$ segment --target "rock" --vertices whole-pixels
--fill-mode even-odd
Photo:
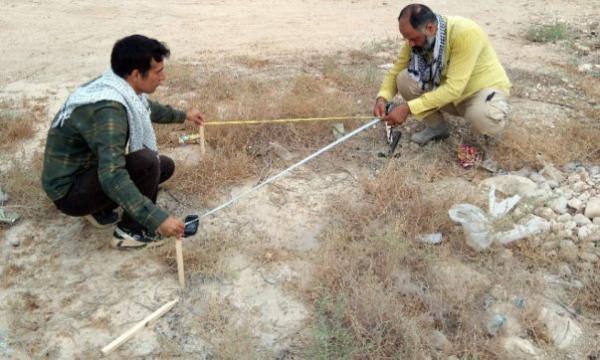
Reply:
[[[579,211],[583,209],[584,205],[582,201],[577,198],[573,198],[567,202],[567,206],[577,211]]]
[[[581,181],[581,178],[579,174],[571,174],[567,179],[568,183],[573,184],[577,182]]]
[[[530,179],[536,183],[540,184],[545,182],[546,180],[546,178],[544,176],[537,173],[532,173],[529,177]]]
[[[529,340],[521,338],[517,336],[512,336],[504,339],[503,343],[503,347],[507,354],[507,359],[522,360],[537,359],[541,359],[541,351],[532,344]]]
[[[576,245],[572,241],[568,240],[561,240],[560,243],[559,248],[560,246],[559,255],[560,257],[568,261],[575,261],[577,258],[577,253],[578,249]]]
[[[11,246],[16,247],[20,246],[20,239],[19,239],[15,236],[10,236],[12,237],[8,237],[8,242]]]
[[[592,221],[588,218],[582,214],[575,214],[577,215],[573,216],[573,221],[579,226],[583,226],[587,225],[592,224]]]
[[[517,194],[525,197],[532,193],[538,186],[531,180],[524,177],[513,175],[500,175],[498,176],[491,177],[480,182],[480,186],[489,188],[493,185],[499,191],[508,196],[512,196]]]
[[[437,350],[444,351],[448,351],[452,348],[452,344],[450,342],[443,333],[437,330],[434,330],[431,334],[430,338],[430,342]]]
[[[588,189],[589,187],[589,185],[584,182],[580,181],[571,186],[572,191],[576,192],[577,193],[581,193]]]
[[[514,175],[524,177],[528,177],[532,174],[532,170],[530,168],[526,167],[519,170],[511,172],[510,175]]]
[[[585,208],[585,213],[584,211],[585,216],[591,219],[591,218],[600,217],[600,197],[596,196],[596,197],[591,198],[588,202]]]
[[[580,258],[585,261],[590,263],[594,263],[598,261],[599,257],[595,254],[591,253],[583,253],[579,255]]]
[[[600,226],[595,224],[590,224],[592,225],[586,225],[582,227],[581,226],[578,230],[577,236],[580,241],[600,241]]]
[[[592,72],[594,68],[592,64],[588,63],[586,63],[578,66],[578,71],[583,73],[588,72]]]
[[[547,164],[540,172],[540,174],[542,174],[548,178],[558,183],[564,181],[565,177],[563,173],[551,164]]]
[[[580,164],[573,162],[569,162],[571,163],[567,163],[564,167],[564,171],[569,172],[574,172],[577,167]]]
[[[561,349],[565,349],[575,344],[577,340],[581,337],[582,331],[580,327],[574,320],[570,319],[566,312],[556,305],[552,304],[548,304],[540,309],[539,320],[545,325],[548,332],[549,337],[557,348]]]
[[[592,223],[596,225],[600,225],[600,217],[595,217],[594,216],[593,221]]]
[[[560,184],[557,181],[553,180],[549,180],[545,183],[552,189],[558,188]]]
[[[577,198],[581,201],[585,203],[587,203],[591,197],[591,196],[590,192],[586,191],[578,196]]]
[[[0,205],[4,202],[9,200],[9,196],[5,192],[4,193],[0,187]]]
[[[534,214],[543,218],[547,220],[551,220],[557,218],[556,214],[551,208],[547,207],[541,207],[534,210]]]
[[[547,204],[553,211],[559,214],[563,214],[567,212],[567,199],[563,196],[550,200]]]
[[[557,217],[556,221],[561,222],[567,222],[572,220],[573,218],[573,216],[567,213],[566,213]]]
[[[551,250],[555,249],[559,247],[559,241],[555,240],[551,240],[553,241],[548,241],[543,243],[542,245],[542,249],[547,250]]]
[[[559,267],[559,274],[564,278],[570,278],[572,275],[572,271],[569,266],[569,265],[565,263],[561,263]]]
[[[562,222],[557,222],[553,220],[551,223],[551,228],[552,232],[557,233],[565,229],[566,225],[566,223]]]

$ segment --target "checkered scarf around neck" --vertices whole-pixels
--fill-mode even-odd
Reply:
[[[52,125],[53,128],[60,127],[64,124],[65,119],[69,118],[74,110],[78,107],[102,101],[115,101],[121,104],[126,108],[129,128],[128,151],[132,152],[146,148],[157,152],[156,136],[151,124],[150,116],[151,112],[148,100],[144,94],[138,95],[130,85],[122,78],[109,69],[99,77],[79,87],[70,95],[65,103],[59,111]]]
[[[441,16],[437,15],[437,31],[435,39],[432,57],[430,62],[427,61],[425,54],[420,54],[413,50],[412,49],[408,68],[408,72],[420,85],[422,90],[427,91],[433,90],[439,86],[441,82],[441,76],[444,65],[444,52],[446,45],[446,20]]]

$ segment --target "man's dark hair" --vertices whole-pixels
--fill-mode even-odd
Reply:
[[[411,25],[414,29],[418,29],[423,26],[431,22],[437,23],[436,15],[430,8],[425,5],[421,4],[410,4],[403,8],[400,13],[398,20],[406,16],[409,16],[409,21]]]
[[[135,69],[139,70],[144,77],[151,67],[151,60],[153,59],[158,62],[170,56],[170,51],[166,45],[158,40],[152,39],[142,35],[131,35],[117,41],[113,47],[111,55],[111,66],[114,72],[122,78],[126,78]]]

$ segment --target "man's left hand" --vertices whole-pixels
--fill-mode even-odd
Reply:
[[[186,119],[191,122],[195,123],[197,125],[202,126],[204,123],[204,117],[202,113],[197,109],[191,109],[193,110],[189,110],[186,114]]]
[[[410,110],[407,104],[400,104],[394,108],[389,114],[385,116],[382,120],[383,121],[392,126],[395,125],[400,125],[404,123],[410,113]]]

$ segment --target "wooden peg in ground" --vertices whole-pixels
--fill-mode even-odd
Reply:
[[[184,267],[182,249],[182,240],[178,238],[178,239],[175,240],[176,254],[177,265],[178,271],[178,277],[181,288],[185,288],[185,282]]]

